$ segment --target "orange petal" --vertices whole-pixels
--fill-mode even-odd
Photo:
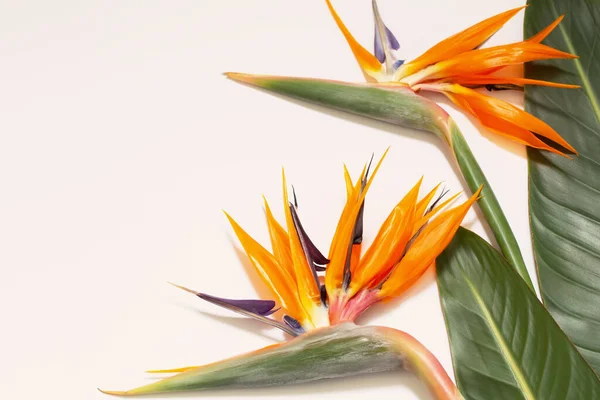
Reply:
[[[568,143],[550,126],[536,117],[507,102],[493,97],[487,96],[475,91],[456,84],[442,85],[444,93],[456,104],[466,109],[478,118],[481,123],[488,128],[521,143],[534,147],[548,150],[560,154],[564,153],[553,148],[539,139],[534,134],[544,137],[577,154],[576,150]]]
[[[295,276],[292,259],[290,245],[289,237],[286,231],[278,222],[273,215],[266,199],[263,196],[267,222],[274,256],[280,266],[288,271],[291,276]]]
[[[424,215],[426,211],[438,190],[441,184],[442,183],[439,183],[417,203],[415,214],[418,218]]]
[[[354,186],[352,182],[351,177],[348,170],[346,165],[344,163],[344,175],[346,187],[347,194],[347,198],[348,200],[351,196],[353,192],[354,188]]]
[[[377,82],[377,77],[382,71],[382,66],[378,59],[361,45],[356,40],[349,31],[331,4],[330,0],[326,0],[328,8],[338,27],[344,36],[360,67],[367,81],[372,82]]]
[[[341,237],[340,233],[341,231],[347,223],[355,224],[355,221],[349,221],[350,215],[359,197],[363,178],[367,169],[367,165],[365,165],[357,182],[353,186],[351,181],[347,182],[347,200],[340,217],[330,246],[328,259],[329,257],[330,261],[334,253],[336,253],[338,246],[343,246],[340,242]],[[347,179],[350,179],[349,173]]]
[[[426,214],[424,215],[414,223],[413,232],[412,230],[413,235],[417,233],[423,226],[443,209],[455,200],[461,193],[457,193],[449,198],[443,202],[437,205]]]
[[[326,288],[329,296],[335,296],[341,287],[348,253],[348,249],[352,242],[355,223],[362,204],[376,174],[389,150],[389,147],[382,156],[365,185],[364,190],[361,190],[361,185],[357,185],[354,190],[352,198],[347,203],[333,238],[329,256],[330,262],[327,267],[326,274]],[[365,172],[364,171],[358,184],[363,179]]]
[[[349,292],[350,296],[364,288],[375,286],[385,277],[402,256],[406,246],[412,235],[412,229],[415,217],[415,211],[420,187],[422,182],[422,177],[416,184],[394,208],[382,225],[377,235],[357,268],[353,273]]]
[[[452,58],[440,62],[425,69],[411,77],[408,77],[407,83],[411,85],[427,80],[447,78],[453,76],[465,76],[485,74],[496,70],[501,67],[539,60],[565,58],[577,58],[577,56],[539,43],[528,41],[469,51],[458,55]]]
[[[320,293],[320,288],[317,284],[311,267],[306,257],[291,213],[286,181],[284,172],[282,169],[282,178],[284,206],[291,253],[292,262],[297,286],[298,295],[303,308],[309,316],[310,322],[315,326],[320,326],[322,321],[318,320],[320,314],[319,309],[322,308]]]
[[[284,309],[293,317],[301,321],[305,319],[306,315],[304,311],[299,305],[298,294],[294,277],[285,269],[279,266],[274,256],[244,231],[241,227],[229,214],[225,213],[236,235],[254,267],[265,284],[269,287]]]
[[[430,65],[468,51],[472,50],[481,44],[489,38],[524,7],[519,7],[504,12],[489,18],[474,25],[440,42],[415,59],[399,68],[396,78],[399,79],[413,74]]]
[[[392,296],[396,296],[402,293],[412,285],[427,269],[435,260],[440,253],[447,247],[466,214],[472,205],[479,197],[482,187],[480,187],[478,191],[469,199],[464,203],[454,208],[444,212],[426,226],[413,243],[403,258],[394,268],[389,277],[382,286],[381,292],[378,294],[382,298]]]
[[[455,83],[462,85],[471,85],[482,86],[490,84],[510,84],[519,86],[530,85],[534,85],[551,87],[575,89],[581,87],[578,85],[566,84],[526,78],[518,77],[492,76],[486,75],[470,75],[466,76],[455,76],[444,79],[444,81]]]
[[[528,41],[540,43],[542,41],[551,33],[562,20],[564,18],[564,14],[560,16],[555,20],[555,21],[538,33],[532,37],[528,39]]]

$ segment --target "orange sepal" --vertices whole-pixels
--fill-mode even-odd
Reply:
[[[438,190],[441,184],[442,183],[439,183],[429,192],[420,200],[418,202],[416,206],[415,215],[419,217],[424,215],[426,211]]]
[[[382,72],[382,66],[378,59],[361,45],[356,40],[349,31],[337,13],[329,0],[326,1],[327,6],[338,27],[344,36],[367,81],[372,82],[377,82],[377,75]]]
[[[424,70],[418,74],[417,82],[434,79],[441,79],[453,76],[460,76],[479,75],[489,73],[496,70],[501,67],[539,60],[567,58],[577,58],[578,56],[538,43],[529,41],[525,41],[516,43],[469,51],[440,62]]]
[[[558,154],[564,155],[564,153],[543,142],[536,135],[541,136],[550,140],[570,151],[577,154],[576,150],[567,142],[550,126],[536,117],[505,101],[485,95],[457,84],[446,84],[440,86],[442,91],[456,104],[470,112],[486,127],[500,134],[518,142],[533,147],[548,150]]]
[[[289,272],[279,266],[274,256],[244,231],[241,227],[229,214],[225,213],[234,231],[246,253],[250,261],[255,268],[263,282],[267,285],[285,310],[292,316],[297,319],[301,320],[305,319],[306,314],[299,304],[295,280]]]
[[[457,193],[449,198],[443,202],[437,205],[430,211],[419,219],[415,221],[413,228],[413,235],[417,233],[419,229],[421,229],[428,221],[434,217],[443,209],[455,200],[461,193]]]
[[[286,180],[284,172],[282,168],[282,179],[284,207],[291,253],[292,262],[295,276],[295,280],[297,287],[298,295],[305,311],[312,317],[312,310],[321,303],[320,296],[320,291],[315,280],[311,267],[308,262],[298,235],[293,218],[291,213]]]
[[[291,254],[289,236],[285,230],[274,217],[267,201],[263,196],[266,218],[274,257],[275,257],[280,266],[288,271],[291,276],[295,276]]]
[[[468,51],[472,50],[484,42],[496,32],[509,20],[525,7],[518,7],[496,15],[478,23],[440,42],[432,47],[423,54],[410,62],[403,65],[398,71],[397,78],[399,79],[413,74],[430,65]]]
[[[377,235],[363,257],[355,271],[353,271],[350,289],[350,295],[377,284],[384,278],[403,255],[406,245],[411,238],[415,219],[415,211],[422,179],[422,177],[417,183],[394,208],[382,225]]]
[[[519,86],[532,85],[572,89],[581,88],[577,85],[567,84],[519,77],[500,76],[480,75],[469,75],[467,76],[454,76],[443,79],[446,81],[463,85],[469,85],[482,86],[490,84],[511,84]]]
[[[354,189],[352,197],[347,203],[339,222],[330,249],[329,258],[330,262],[327,267],[326,274],[326,288],[329,296],[335,296],[342,284],[346,259],[348,252],[347,250],[351,243],[354,230],[355,222],[369,188],[383,161],[389,150],[389,147],[384,153],[371,174],[363,189],[361,183],[364,178],[366,172],[364,169],[360,179]]]
[[[348,170],[346,165],[344,163],[344,175],[346,188],[347,196],[347,200],[350,199],[354,190],[354,186],[352,182],[351,177]]]
[[[447,247],[468,211],[472,205],[479,197],[482,187],[480,187],[476,193],[464,203],[454,208],[444,212],[426,226],[414,241],[404,257],[394,268],[389,277],[382,286],[379,296],[381,298],[400,295],[414,283],[418,278],[424,274],[427,269],[435,260],[440,253]]]
[[[560,16],[553,22],[541,31],[527,40],[533,42],[539,43],[545,39],[558,25],[562,20],[564,18],[564,14]]]

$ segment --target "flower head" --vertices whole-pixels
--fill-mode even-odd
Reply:
[[[493,90],[519,89],[525,85],[541,85],[562,88],[579,88],[574,85],[514,77],[503,73],[505,67],[532,61],[559,58],[577,58],[575,55],[540,44],[562,20],[563,15],[537,34],[525,41],[486,48],[478,48],[524,7],[509,10],[484,20],[440,42],[410,62],[398,61],[394,55],[399,46],[398,41],[381,19],[376,2],[372,0],[375,22],[375,45],[373,55],[360,45],[350,33],[333,7],[330,0],[325,1],[336,23],[343,34],[368,81],[379,83],[404,84],[416,91],[426,90],[443,93],[457,106],[473,115],[487,128],[528,146],[544,149],[560,154],[564,153],[564,149],[576,153],[575,149],[570,145],[552,128],[535,117],[502,100],[492,98],[473,89],[482,88]]]
[[[384,157],[371,170],[371,163],[365,167],[357,180],[353,181],[345,167],[346,201],[330,245],[328,256],[324,256],[310,239],[300,220],[295,192],[290,199],[286,179],[283,173],[283,192],[285,223],[279,224],[265,199],[265,209],[272,250],[268,250],[251,237],[232,217],[226,214],[246,254],[260,276],[272,292],[273,300],[231,300],[194,292],[202,299],[273,325],[293,335],[297,335],[316,328],[353,320],[362,312],[376,302],[401,294],[419,279],[449,243],[467,212],[479,195],[479,191],[464,203],[450,209],[445,209],[458,195],[445,199],[447,190],[437,195],[439,185],[419,199],[421,180],[397,204],[384,222],[369,248],[362,255],[363,223],[365,198]],[[283,317],[279,320],[268,316],[278,310],[277,305],[283,310]]]

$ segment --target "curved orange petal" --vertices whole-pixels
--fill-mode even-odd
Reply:
[[[281,268],[286,269],[294,278],[295,276],[291,254],[289,237],[286,231],[278,222],[273,215],[266,198],[263,197],[267,222],[269,231],[273,254]]]
[[[443,202],[437,205],[426,214],[421,217],[420,219],[416,220],[414,224],[412,233],[413,235],[417,233],[419,229],[420,229],[431,219],[438,213],[448,205],[454,201],[461,193],[457,193]]]
[[[505,84],[511,84],[519,86],[529,85],[548,86],[546,87],[566,88],[575,89],[581,87],[578,85],[566,84],[562,83],[558,83],[540,80],[517,77],[498,76],[480,75],[474,74],[476,75],[458,76],[454,76],[444,79],[444,81],[455,83],[462,85],[472,85]]]
[[[284,206],[291,253],[291,255],[298,295],[304,309],[309,316],[313,325],[317,326],[319,322],[315,321],[317,309],[321,307],[320,289],[317,284],[311,267],[306,257],[291,213],[285,175],[282,169],[282,179]]]
[[[337,224],[335,232],[333,236],[329,250],[329,254],[328,258],[331,260],[332,256],[337,250],[339,246],[343,246],[340,242],[341,237],[340,233],[346,224],[350,223],[354,224],[356,220],[350,221],[350,215],[360,195],[360,190],[362,185],[362,181],[368,166],[365,165],[357,182],[353,186],[348,172],[347,179],[348,180],[346,184],[347,192],[347,199]],[[340,275],[339,280],[343,279]]]
[[[469,51],[458,55],[452,58],[440,62],[424,70],[415,77],[417,82],[425,80],[438,79],[453,76],[468,76],[474,74],[484,74],[501,67],[539,60],[563,58],[577,58],[577,56],[536,42],[525,41],[516,43]]]
[[[541,31],[539,32],[535,35],[528,39],[527,38],[528,41],[540,43],[542,41],[555,29],[557,25],[561,22],[565,15],[564,14],[560,16],[556,19],[556,20]]]
[[[466,109],[478,118],[484,126],[521,143],[534,147],[548,150],[565,155],[560,151],[553,148],[539,139],[535,135],[544,137],[577,154],[576,150],[567,142],[550,126],[536,117],[505,101],[485,95],[457,84],[446,84],[440,86],[445,94],[456,104]]]
[[[377,75],[382,72],[382,66],[378,59],[361,45],[356,40],[349,31],[337,13],[329,0],[326,1],[327,6],[338,27],[344,36],[366,79],[370,82],[377,82]]]
[[[430,204],[438,190],[441,184],[442,183],[438,183],[435,187],[420,200],[418,202],[416,207],[415,214],[418,217],[422,217],[425,213]]]
[[[348,249],[352,242],[355,223],[362,204],[376,174],[389,150],[389,147],[384,153],[371,174],[363,189],[360,184],[356,186],[352,197],[347,203],[335,233],[330,249],[329,258],[330,262],[327,267],[326,274],[326,288],[329,296],[335,296],[341,287],[348,254]],[[364,171],[359,182],[363,179],[365,173]]]
[[[415,211],[420,187],[422,182],[422,177],[416,184],[394,208],[382,225],[377,235],[363,257],[355,271],[353,271],[349,294],[350,296],[365,288],[375,285],[388,274],[391,269],[403,255],[406,245],[412,236],[412,229],[415,218]]]
[[[444,250],[451,240],[471,206],[479,197],[482,187],[480,187],[478,191],[464,203],[452,209],[445,211],[425,227],[412,244],[406,254],[402,259],[394,268],[389,277],[382,286],[379,296],[381,298],[396,296],[402,293],[412,285],[427,269],[435,260],[440,253]]]
[[[274,256],[242,229],[241,227],[229,214],[225,213],[234,231],[246,253],[250,261],[257,271],[263,282],[269,287],[284,309],[293,317],[300,320],[305,320],[306,313],[299,303],[298,294],[294,277],[285,269],[280,267]]]
[[[419,57],[405,64],[399,68],[396,78],[399,79],[413,74],[428,66],[470,50],[472,50],[484,42],[496,32],[509,20],[521,10],[524,6],[503,12],[478,23],[440,42],[429,49]]]

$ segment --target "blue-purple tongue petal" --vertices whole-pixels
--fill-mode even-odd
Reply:
[[[395,36],[387,27],[382,20],[375,0],[373,0],[373,10],[375,21],[374,49],[374,53],[377,59],[383,64],[386,60],[387,56],[386,54],[391,50],[397,50],[400,48],[400,44]],[[386,37],[382,38],[382,33]]]
[[[393,70],[395,71],[401,66],[404,64],[405,60],[396,60],[398,61],[394,62],[393,66]]]
[[[386,55],[384,49],[384,45],[382,42],[377,26],[375,27],[374,46],[374,52],[377,59],[383,64],[386,60]],[[398,50],[400,48],[400,44],[394,34],[385,26],[385,30],[387,38],[387,42],[389,47],[394,50]]]
[[[316,246],[312,241],[308,235],[300,222],[299,217],[296,210],[298,208],[298,204],[296,194],[293,186],[292,185],[293,193],[293,198],[294,200],[292,210],[292,215],[294,218],[296,228],[302,241],[304,240],[303,246],[306,245],[306,249],[315,267],[316,271],[326,271],[322,266],[329,264],[330,260],[325,257]]]
[[[297,336],[298,332],[282,322],[267,317],[280,309],[274,309],[276,303],[271,300],[239,300],[225,299],[194,291],[182,286],[171,284],[174,286],[185,291],[193,294],[206,301],[242,315],[249,317],[282,330],[287,333],[293,336]]]
[[[313,243],[312,247],[311,242],[303,228],[300,222],[295,206],[290,201],[289,207],[296,232],[305,257],[310,268],[317,288],[320,289],[320,283],[319,278],[317,274],[315,262],[313,260],[311,252],[311,247],[316,249]]]

